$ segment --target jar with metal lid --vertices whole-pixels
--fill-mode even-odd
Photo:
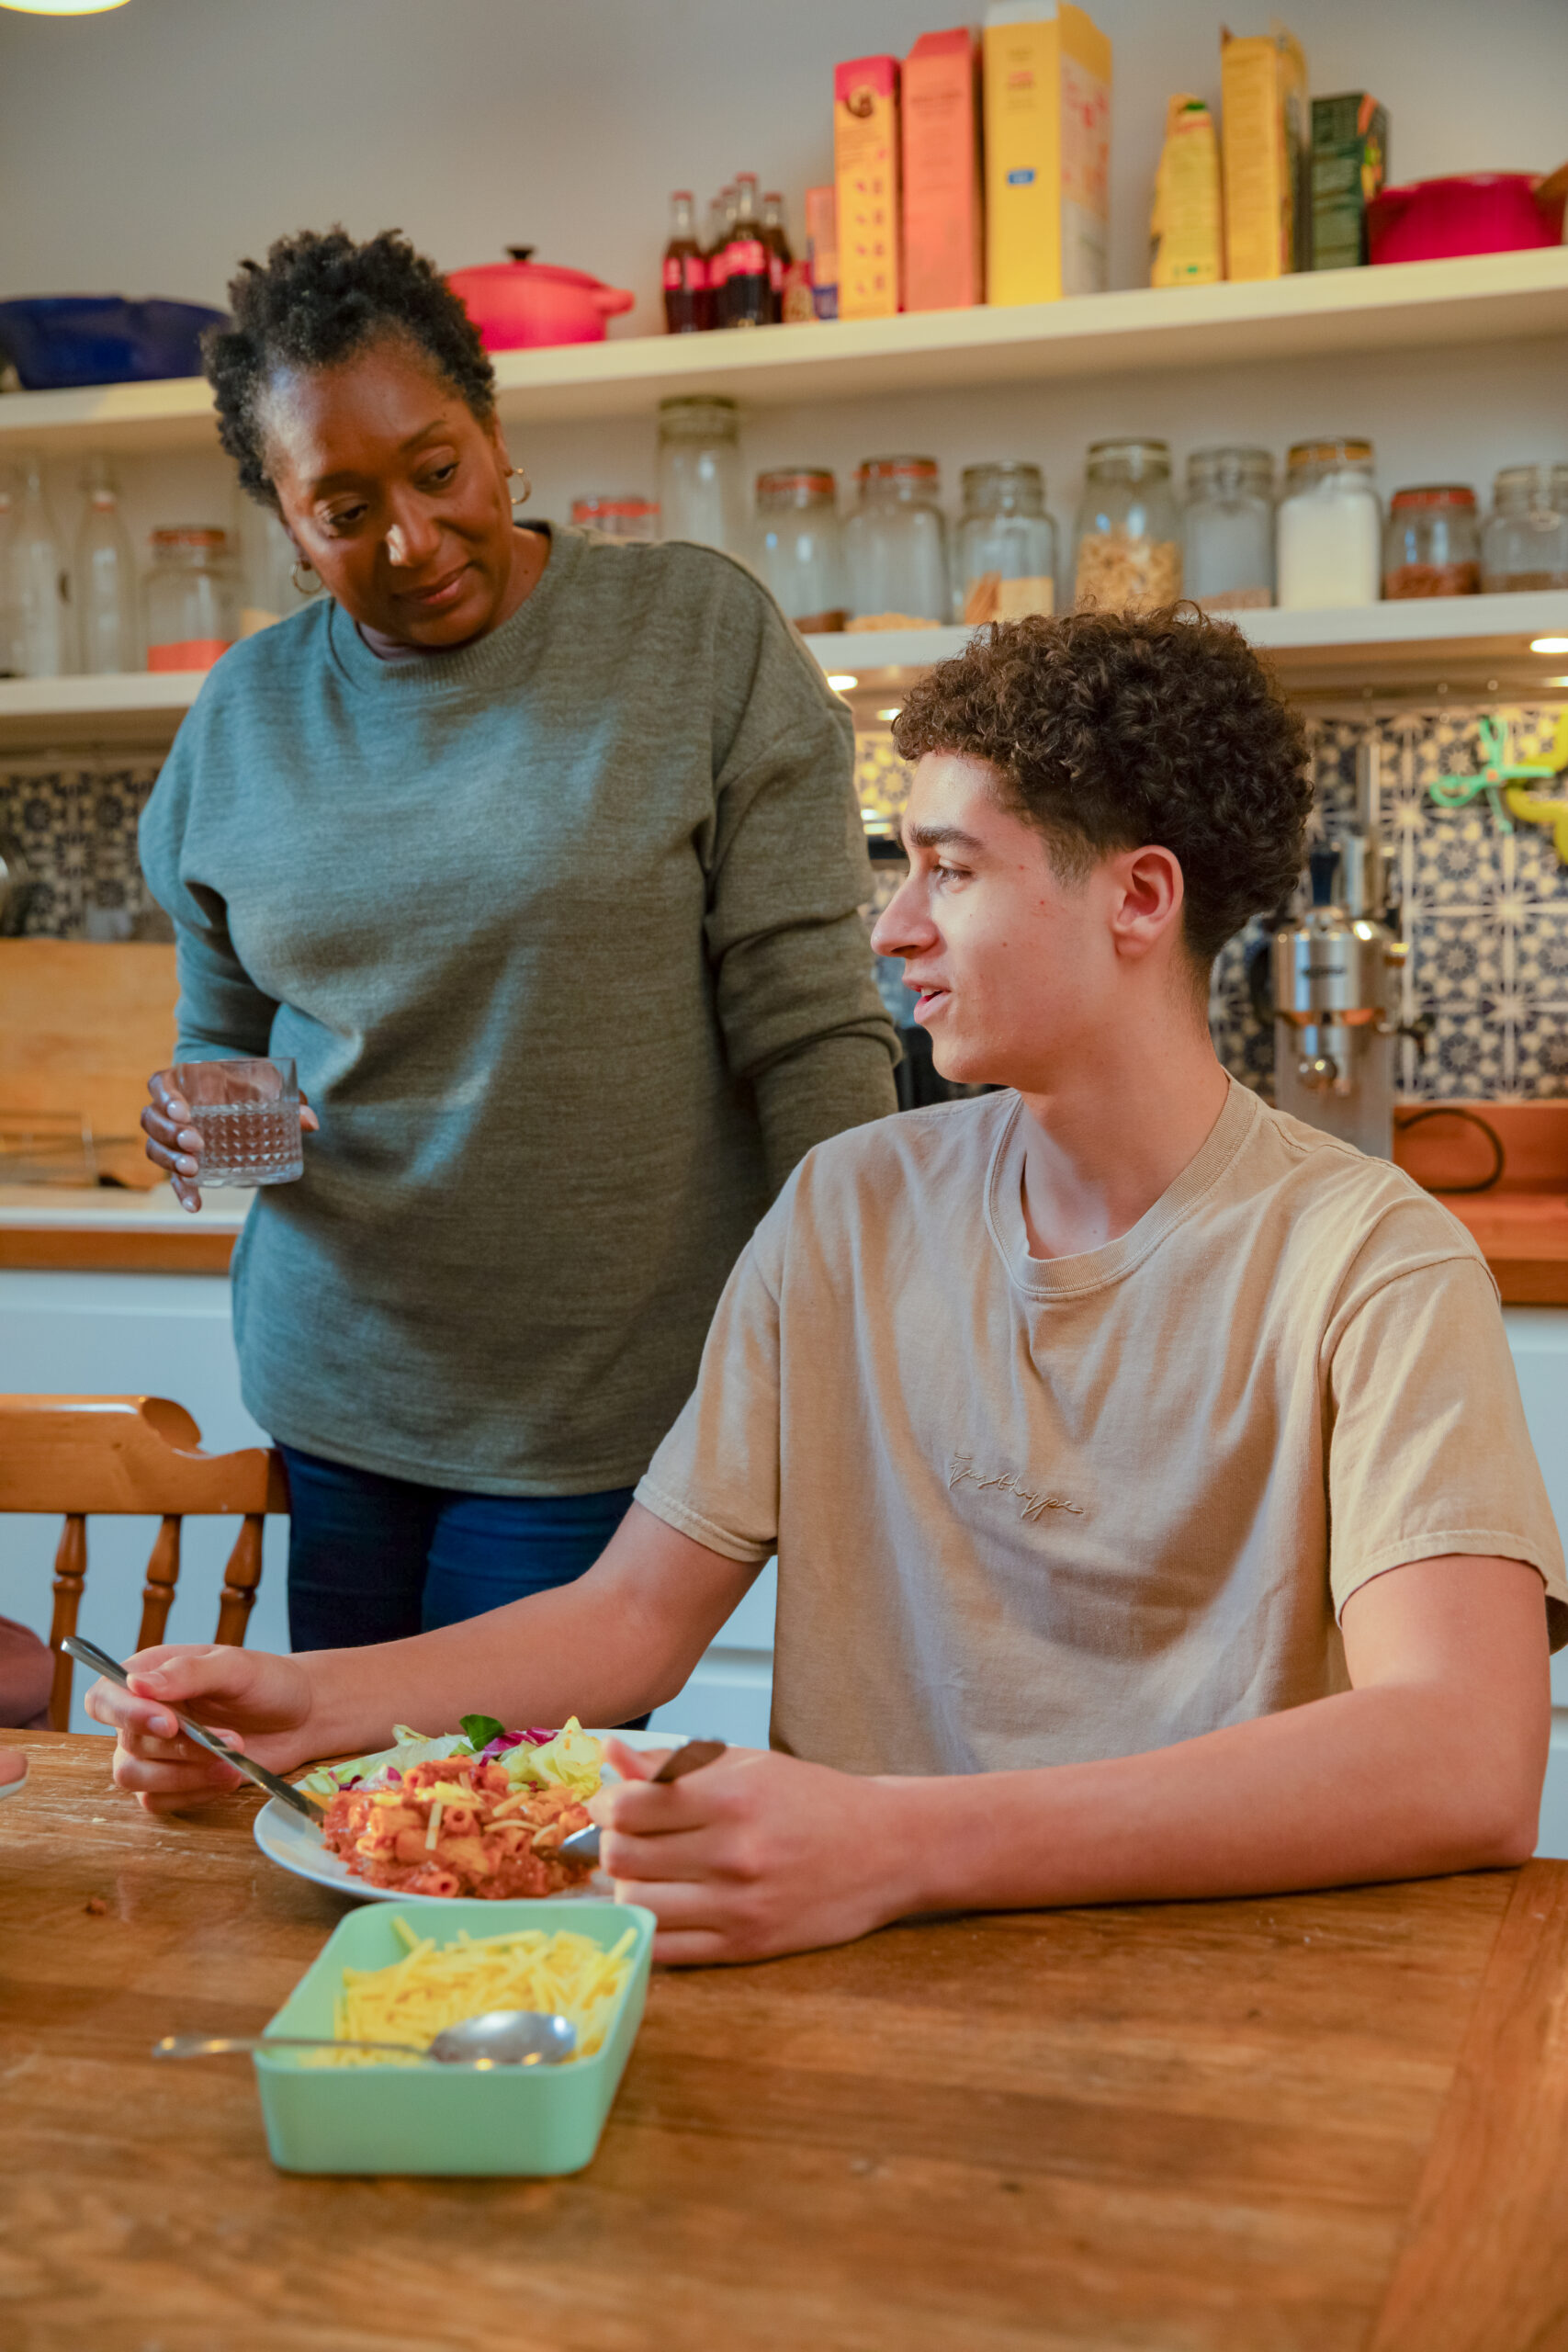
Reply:
[[[844,543],[852,626],[861,629],[946,624],[950,613],[945,523],[940,506],[940,471],[935,460],[928,458],[897,457],[867,460],[856,469],[860,502],[844,526]]]
[[[1494,512],[1487,521],[1482,537],[1482,588],[1488,593],[1568,588],[1568,465],[1523,464],[1502,469],[1494,481]]]
[[[1267,449],[1243,447],[1221,447],[1192,452],[1186,462],[1187,501],[1183,514],[1183,571],[1185,594],[1206,611],[1264,609],[1275,602],[1274,461]]]
[[[1044,507],[1045,480],[1039,466],[1021,461],[999,461],[965,468],[962,476],[964,507],[957,536],[953,618],[967,626],[1053,613],[1057,549],[1055,525]]]
[[[757,476],[754,567],[786,615],[804,632],[842,631],[848,616],[835,479],[830,469],[800,467],[769,470]]]
[[[652,543],[659,538],[660,509],[658,503],[634,494],[582,496],[571,502],[570,515],[573,525],[594,531],[598,536],[624,543]]]
[[[1382,516],[1373,477],[1373,452],[1370,440],[1335,437],[1293,445],[1289,451],[1285,489],[1276,517],[1278,603],[1283,607],[1306,610],[1376,604],[1380,595]]]
[[[1088,453],[1085,487],[1077,519],[1074,567],[1075,605],[1110,610],[1147,609],[1168,604],[1182,595],[1183,571],[1179,523],[1170,482],[1170,452],[1164,440],[1131,438],[1092,443]]]
[[[1480,526],[1475,492],[1466,485],[1443,484],[1403,488],[1393,494],[1383,538],[1382,594],[1386,601],[1470,594],[1480,592]]]
[[[227,531],[216,528],[177,527],[154,530],[152,537],[153,560],[144,588],[149,671],[191,671],[210,669],[238,635],[239,578]]]
[[[746,547],[748,529],[739,441],[739,409],[732,400],[717,397],[664,399],[659,406],[658,483],[661,537],[665,540],[694,540],[739,557]]]

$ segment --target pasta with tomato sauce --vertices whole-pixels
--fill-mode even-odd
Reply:
[[[328,1802],[322,1842],[369,1884],[415,1894],[508,1899],[550,1896],[584,1883],[593,1864],[560,1854],[561,1841],[590,1820],[583,1803],[566,1786],[514,1786],[501,1764],[449,1757],[412,1766],[393,1788],[341,1790]]]

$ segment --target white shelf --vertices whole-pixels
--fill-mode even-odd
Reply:
[[[52,678],[0,680],[0,748],[45,750],[96,742],[166,746],[204,680],[206,672],[164,672]]]
[[[1393,688],[1445,675],[1468,684],[1483,668],[1510,692],[1539,690],[1568,673],[1568,654],[1532,655],[1529,641],[1543,637],[1568,638],[1567,591],[1383,604],[1367,607],[1309,612],[1271,610],[1231,616],[1292,687],[1357,686],[1372,674]],[[204,682],[204,671],[0,681],[0,749],[48,748],[88,742],[166,744]],[[973,632],[964,628],[809,636],[805,641],[827,675],[856,678],[856,692],[906,681],[916,671],[961,651]]]
[[[1318,696],[1373,687],[1393,692],[1420,691],[1440,683],[1462,691],[1559,692],[1551,682],[1568,675],[1568,654],[1538,655],[1529,650],[1534,638],[1568,638],[1567,591],[1383,603],[1372,606],[1310,611],[1271,609],[1229,615],[1294,693]],[[959,653],[974,633],[965,627],[810,636],[806,642],[827,674],[856,679],[851,696],[895,687],[919,669]]]
[[[1423,348],[1568,334],[1568,246],[1382,267],[1301,274],[1275,281],[1169,289],[1140,288],[1014,308],[988,308],[681,337],[618,337],[604,343],[497,356],[501,413],[506,421],[570,421],[652,413],[660,398],[706,391],[762,406],[1097,374],[1213,367],[1317,354]],[[215,435],[209,391],[200,379],[0,398],[0,439],[62,451],[91,447],[129,452],[211,447]]]

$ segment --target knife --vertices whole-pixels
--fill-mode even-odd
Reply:
[[[716,1760],[726,1752],[726,1743],[716,1740],[691,1739],[672,1752],[651,1779],[658,1782],[671,1782]],[[600,1857],[600,1829],[598,1824],[591,1824],[564,1838],[558,1851],[562,1855],[597,1862]]]
[[[156,1702],[174,1717],[184,1734],[207,1753],[232,1766],[259,1787],[318,1826],[325,1820],[325,1809],[314,1798],[249,1758],[243,1750],[231,1749],[200,1724],[165,1700]],[[93,1643],[76,1635],[68,1635],[61,1645],[77,1661],[129,1690],[129,1679],[123,1668]]]

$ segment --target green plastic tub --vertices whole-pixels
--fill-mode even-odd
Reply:
[[[631,1971],[610,2030],[598,2053],[562,2064],[483,2071],[429,2065],[345,2068],[304,2065],[305,2052],[256,2052],[254,2063],[270,2155],[280,2169],[302,2173],[381,2175],[558,2175],[580,2171],[592,2157],[638,2030],[649,1975],[655,1916],[642,1906],[577,1899],[366,1905],[345,1917],[265,2032],[330,2036],[344,1968],[378,1968],[403,1956],[407,1949],[392,1924],[401,1915],[412,1931],[445,1945],[463,1929],[480,1937],[519,1928],[571,1929],[610,1948],[632,1927]]]

